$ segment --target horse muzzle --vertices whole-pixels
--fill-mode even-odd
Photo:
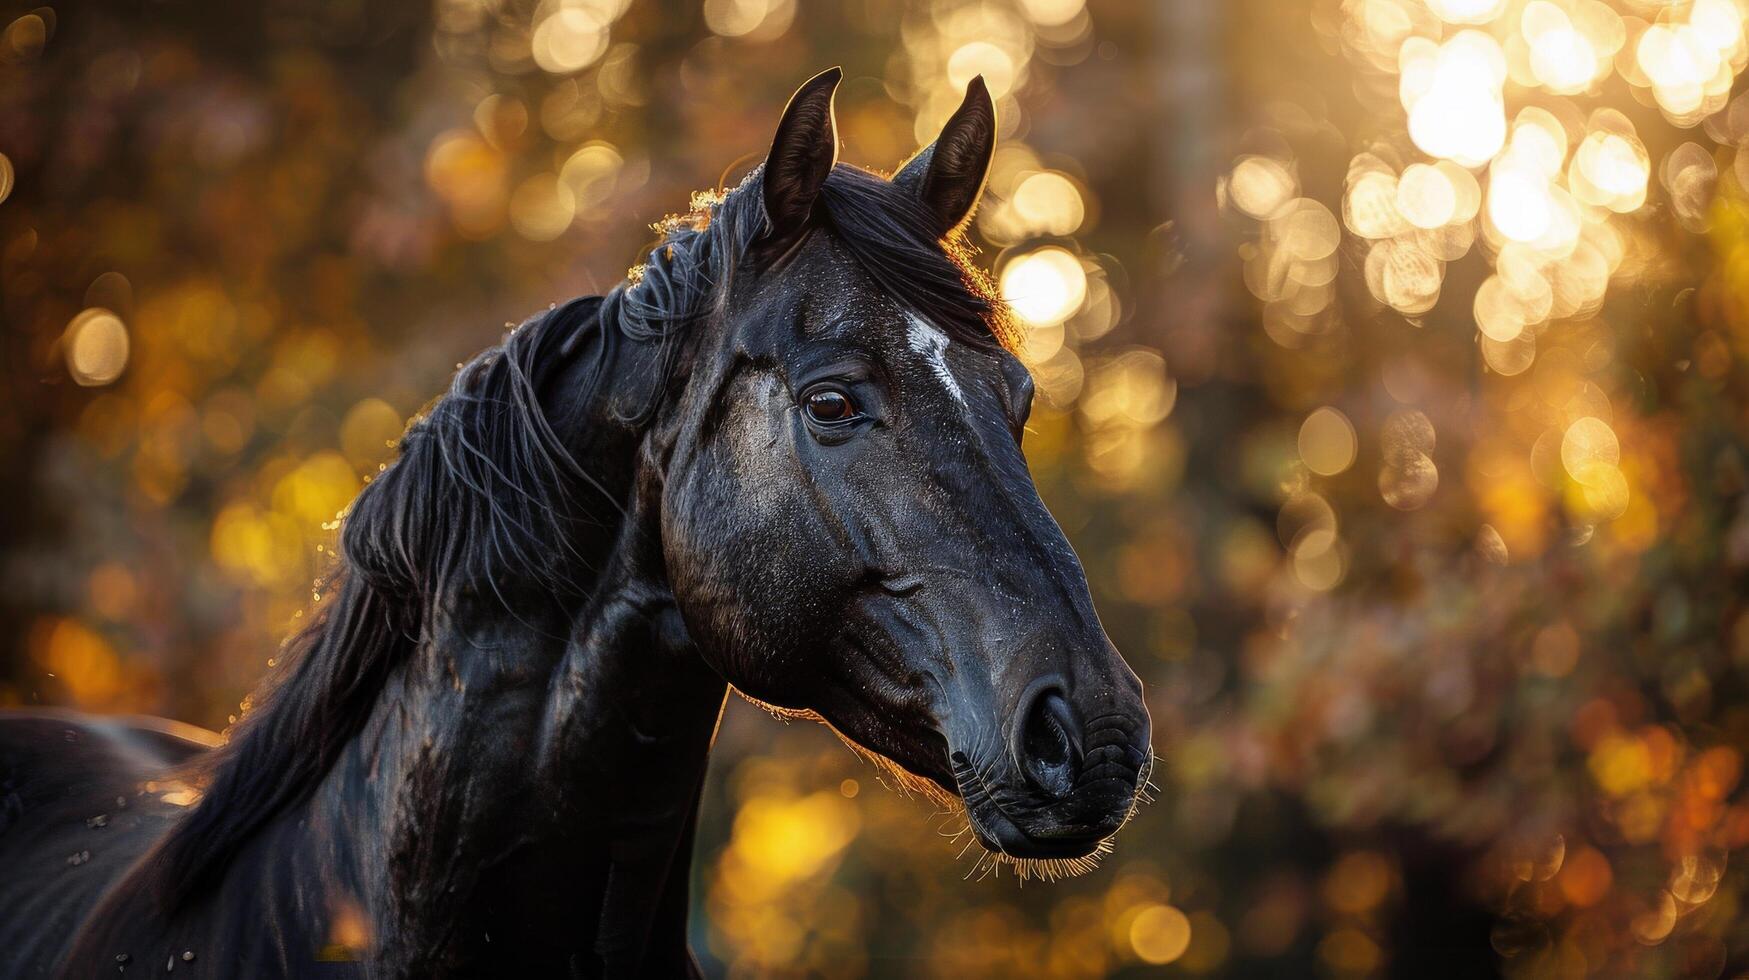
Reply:
[[[1091,854],[1127,821],[1143,788],[1149,761],[1149,721],[1146,714],[1110,713],[1084,724],[1059,686],[1048,682],[1033,685],[1009,723],[1010,731],[1002,751],[985,760],[956,749],[951,756],[953,774],[974,833],[984,847],[1019,859],[1074,858]]]

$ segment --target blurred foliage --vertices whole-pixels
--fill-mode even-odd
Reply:
[[[845,160],[890,168],[936,131],[972,74],[984,74],[1001,106],[1003,137],[974,237],[1024,325],[1041,396],[1027,444],[1042,490],[1082,554],[1111,634],[1150,686],[1162,790],[1097,874],[1044,888],[973,879],[924,807],[886,792],[829,734],[732,705],[713,763],[695,872],[694,944],[713,971],[735,974],[1094,976],[1164,968],[1183,975],[1377,976],[1501,970],[1514,977],[1715,977],[1749,968],[1743,762],[1749,747],[1749,377],[1749,98],[1732,96],[1748,55],[1742,0],[1237,0],[1224,4],[1132,4],[1111,0],[460,0],[212,5],[165,1],[0,6],[0,455],[10,471],[0,512],[0,702],[163,713],[223,728],[311,597],[342,507],[385,461],[402,425],[505,320],[617,281],[661,216],[755,164],[792,85],[827,64],[848,66],[838,108]]]

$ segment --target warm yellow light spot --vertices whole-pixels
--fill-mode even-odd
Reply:
[[[1545,0],[1532,0],[1521,16],[1521,30],[1530,47],[1530,60],[1532,72],[1543,87],[1556,94],[1574,94],[1584,91],[1608,63],[1601,63],[1592,42],[1576,28],[1562,8]]]
[[[39,55],[45,46],[48,35],[47,23],[42,16],[36,13],[27,13],[12,21],[5,30],[2,40],[13,58],[20,60],[29,60]]]
[[[1314,492],[1303,492],[1290,497],[1282,506],[1277,519],[1278,538],[1283,545],[1291,549],[1297,546],[1301,538],[1317,530],[1326,530],[1334,533],[1338,525],[1333,507],[1320,495]]]
[[[1183,955],[1192,938],[1190,921],[1183,912],[1170,905],[1154,904],[1144,908],[1134,916],[1130,926],[1129,939],[1131,947],[1137,957],[1146,963],[1161,965],[1173,962]]]
[[[1060,408],[1065,408],[1074,403],[1081,393],[1085,382],[1085,367],[1080,358],[1073,349],[1064,347],[1048,360],[1030,365],[1038,385],[1038,392],[1045,397],[1047,404]]]
[[[744,38],[753,41],[770,41],[782,36],[792,24],[796,10],[795,0],[704,0],[703,11],[705,22],[714,33],[722,36]]]
[[[1629,734],[1611,734],[1600,739],[1587,758],[1587,766],[1594,780],[1605,793],[1617,798],[1624,797],[1648,785],[1653,779],[1654,769],[1651,751],[1644,740]]]
[[[1337,976],[1367,976],[1373,974],[1379,967],[1383,954],[1376,942],[1361,930],[1344,926],[1333,931],[1320,942],[1317,949],[1319,956]]]
[[[1683,125],[1692,125],[1692,114],[1723,106],[1723,98],[1728,95],[1735,72],[1742,65],[1742,14],[1730,0],[1695,0],[1686,22],[1664,21],[1651,26],[1641,36],[1635,51],[1637,66],[1649,82],[1659,107]]]
[[[624,165],[624,158],[616,147],[603,141],[590,141],[571,154],[559,169],[559,180],[570,193],[574,212],[581,212],[604,203],[618,186],[619,175]]]
[[[198,790],[181,783],[171,783],[169,787],[160,793],[159,798],[165,803],[180,807],[189,807],[200,801],[201,795]]]
[[[759,796],[747,801],[735,817],[731,849],[735,858],[774,887],[780,888],[818,872],[834,862],[860,830],[860,819],[855,805],[834,789],[792,799],[775,796]]]
[[[1047,171],[1028,174],[1017,186],[1011,198],[1010,204],[1031,232],[1066,237],[1080,228],[1085,216],[1085,208],[1080,192],[1072,181],[1060,173]]]
[[[1457,230],[1469,231],[1465,224],[1478,215],[1482,202],[1482,192],[1476,177],[1467,169],[1449,160],[1440,160],[1435,163],[1435,168],[1441,172],[1453,189],[1455,197],[1454,213],[1451,220],[1459,225]]]
[[[1436,444],[1437,433],[1430,419],[1420,410],[1403,410],[1392,414],[1386,421],[1381,430],[1381,449],[1384,457],[1388,460],[1417,453],[1432,454]]]
[[[1510,292],[1501,276],[1495,275],[1484,280],[1478,288],[1473,301],[1473,310],[1478,329],[1487,338],[1499,343],[1511,342],[1524,333],[1527,323],[1524,305]],[[1501,372],[1514,375],[1518,371]]]
[[[1601,461],[1584,464],[1574,476],[1574,482],[1568,489],[1569,507],[1582,523],[1605,523],[1621,517],[1627,510],[1631,497],[1631,492],[1625,475],[1618,466]]]
[[[130,352],[130,341],[127,328],[116,314],[100,307],[91,307],[75,316],[66,329],[62,341],[67,368],[74,381],[83,386],[103,386],[115,381],[126,367]]]
[[[1412,452],[1395,459],[1388,459],[1380,471],[1378,483],[1382,499],[1395,509],[1408,511],[1418,509],[1426,504],[1438,487],[1439,479],[1438,469],[1429,455],[1423,452]]]
[[[1731,0],[1695,0],[1689,11],[1689,26],[1714,49],[1722,52],[1735,50],[1744,40],[1743,8]]]
[[[1085,0],[1020,0],[1020,7],[1030,20],[1042,27],[1060,27],[1080,16],[1085,7]]]
[[[1563,620],[1540,630],[1533,640],[1531,650],[1531,665],[1539,673],[1552,678],[1564,677],[1571,673],[1579,658],[1580,650],[1580,639],[1573,627]]]
[[[1528,170],[1504,169],[1497,166],[1491,173],[1488,191],[1488,211],[1490,223],[1507,239],[1520,242],[1533,242],[1547,232],[1553,220],[1551,199],[1546,181]]]
[[[1328,591],[1341,582],[1346,570],[1346,558],[1339,538],[1334,528],[1314,527],[1298,536],[1293,545],[1291,553],[1291,566],[1295,577],[1305,588],[1315,591]]]
[[[1594,848],[1588,846],[1575,849],[1564,863],[1558,875],[1557,882],[1564,898],[1574,906],[1582,908],[1594,905],[1608,894],[1613,881],[1613,872],[1607,858]]]
[[[616,21],[630,6],[631,0],[563,0],[563,6],[588,10],[608,22]]]
[[[1290,257],[1300,262],[1316,262],[1327,258],[1335,252],[1341,237],[1340,226],[1331,211],[1321,203],[1309,198],[1300,198],[1293,202],[1285,214],[1271,223],[1270,231],[1279,243],[1279,248]]]
[[[1575,196],[1586,203],[1605,207],[1620,214],[1636,210],[1644,203],[1650,168],[1649,158],[1643,146],[1630,135],[1611,131],[1594,131],[1587,136],[1576,151],[1569,171],[1571,188]]]
[[[953,51],[947,62],[948,82],[955,91],[963,90],[975,76],[982,76],[993,98],[1000,98],[1012,91],[1017,79],[1018,67],[1013,56],[1005,49],[989,41],[975,40],[963,44]]]
[[[325,451],[313,454],[284,475],[273,485],[272,498],[274,509],[308,527],[318,526],[344,509],[358,492],[360,485],[358,477],[349,463],[337,452]]]
[[[1232,941],[1230,933],[1212,912],[1201,910],[1190,915],[1191,943],[1178,962],[1181,968],[1188,973],[1205,975],[1216,972],[1226,960],[1231,950]]]
[[[1505,56],[1495,38],[1476,30],[1464,30],[1436,48],[1429,43],[1403,45],[1399,91],[1401,100],[1409,114],[1409,135],[1417,147],[1432,156],[1451,159],[1465,166],[1480,166],[1494,156],[1504,142],[1506,131],[1502,87],[1507,76]]]
[[[277,575],[278,569],[274,567],[275,542],[271,529],[258,510],[251,505],[240,503],[228,506],[219,512],[212,523],[210,549],[214,559],[221,567],[237,572],[250,574],[260,581],[272,581]]]
[[[1506,0],[1427,0],[1427,5],[1435,15],[1445,22],[1453,24],[1483,24],[1498,16],[1505,7]]]
[[[0,153],[0,203],[4,202],[10,194],[15,182],[15,172],[11,161],[4,153]]]
[[[1430,310],[1437,301],[1443,281],[1444,266],[1412,238],[1398,238],[1373,243],[1368,253],[1363,269],[1368,287],[1374,296],[1406,316],[1417,316]]]
[[[1382,69],[1387,69],[1399,47],[1410,34],[1414,26],[1405,5],[1395,0],[1356,0],[1343,9],[1353,10],[1359,31],[1352,34],[1354,51]]]
[[[1711,899],[1716,893],[1725,868],[1721,862],[1706,855],[1683,855],[1672,872],[1669,891],[1676,900],[1690,907],[1703,904]]]
[[[1556,185],[1549,185],[1547,189],[1549,222],[1543,234],[1529,244],[1545,258],[1559,260],[1571,255],[1583,232],[1584,217],[1578,205],[1565,189]]]
[[[508,205],[508,213],[511,225],[522,237],[532,241],[550,241],[562,234],[572,223],[576,210],[575,197],[569,185],[555,175],[543,173],[529,176],[512,192]]]
[[[1005,266],[1000,275],[1000,292],[1019,319],[1032,326],[1048,326],[1063,322],[1080,308],[1087,295],[1087,274],[1079,259],[1060,246],[1045,246],[1014,259]]]
[[[1507,565],[1510,559],[1508,547],[1499,531],[1490,524],[1483,524],[1478,531],[1475,543],[1476,552],[1488,563],[1499,566]]]
[[[580,70],[594,63],[606,52],[609,41],[609,20],[597,9],[575,6],[563,6],[540,22],[534,29],[531,39],[531,52],[536,64],[549,73],[566,74]]]
[[[1327,405],[1310,413],[1303,422],[1298,435],[1298,450],[1302,460],[1310,471],[1323,476],[1333,476],[1346,470],[1354,461],[1357,450],[1357,441],[1354,428],[1344,413]]]
[[[86,592],[92,609],[107,619],[120,621],[125,618],[134,610],[139,594],[139,588],[133,575],[125,565],[114,561],[103,563],[93,570],[87,580]]]
[[[1357,915],[1369,912],[1381,904],[1390,890],[1393,879],[1393,872],[1389,863],[1382,855],[1371,851],[1354,851],[1339,858],[1326,877],[1322,891],[1325,899],[1332,909],[1344,914]]]
[[[1566,131],[1558,119],[1547,110],[1537,106],[1530,106],[1520,111],[1513,121],[1508,150],[1509,159],[1500,161],[1496,166],[1508,166],[1534,173],[1545,179],[1552,179],[1559,173],[1565,160],[1568,144]]]
[[[327,941],[316,953],[315,957],[318,962],[359,962],[368,951],[371,944],[372,930],[370,922],[357,902],[349,898],[337,897],[329,902],[329,921]]]
[[[1391,173],[1373,170],[1365,172],[1353,178],[1344,196],[1343,209],[1344,222],[1351,232],[1362,237],[1375,240],[1393,237],[1407,231],[1407,224],[1397,207],[1397,178]]]
[[[99,633],[72,619],[58,619],[47,630],[37,629],[38,638],[33,644],[33,654],[40,667],[57,678],[76,705],[89,709],[113,708],[114,702],[125,694],[127,681],[121,663],[111,646]]]
[[[484,138],[496,148],[502,149],[526,131],[529,117],[526,105],[518,99],[494,93],[485,97],[476,104],[473,116],[476,127]]]
[[[458,227],[475,236],[488,235],[502,220],[502,208],[506,195],[504,183],[507,167],[505,157],[474,132],[452,131],[440,135],[433,142],[426,158],[426,180],[436,194],[446,202]]]
[[[1718,167],[1710,152],[1695,142],[1685,142],[1669,153],[1660,169],[1660,181],[1668,192],[1672,208],[1686,229],[1698,233],[1707,231],[1710,223],[1709,213],[1718,179]]]
[[[539,108],[540,123],[545,132],[555,140],[564,141],[579,139],[590,131],[604,110],[604,101],[596,85],[582,84],[575,78],[559,81],[542,99]]]
[[[1176,402],[1177,382],[1167,374],[1164,357],[1152,350],[1136,348],[1097,363],[1091,368],[1088,389],[1080,403],[1080,409],[1089,421],[1102,428],[1114,424],[1129,428],[1144,428],[1157,424],[1169,414]]]
[[[348,460],[358,472],[369,472],[392,455],[392,447],[404,430],[405,422],[400,412],[384,400],[372,397],[361,400],[349,409],[339,428],[340,446]]]
[[[1404,170],[1397,183],[1395,201],[1397,210],[1413,226],[1424,229],[1438,228],[1453,220],[1458,208],[1458,191],[1444,170],[1427,164],[1412,164]]]
[[[1271,157],[1251,155],[1242,157],[1235,163],[1229,183],[1229,194],[1234,206],[1247,215],[1260,220],[1265,220],[1279,216],[1298,193],[1298,180],[1284,163]]]
[[[1651,909],[1633,918],[1630,924],[1630,930],[1638,941],[1646,945],[1656,945],[1661,943],[1671,935],[1678,918],[1678,913],[1674,897],[1667,891],[1663,891],[1655,901]]]
[[[1561,461],[1569,476],[1581,482],[1596,464],[1601,463],[1613,468],[1621,462],[1621,452],[1617,436],[1608,424],[1600,419],[1588,416],[1575,420],[1566,430],[1561,441]]]

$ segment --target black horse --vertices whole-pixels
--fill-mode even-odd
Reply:
[[[998,302],[961,253],[961,228],[981,191],[996,135],[993,103],[978,80],[939,138],[888,180],[836,162],[833,69],[805,83],[785,110],[766,162],[738,187],[674,222],[641,270],[605,296],[577,299],[526,322],[459,372],[449,393],[407,430],[399,460],[360,494],[343,524],[341,562],[309,627],[290,641],[275,676],[223,745],[172,725],[44,713],[8,715],[0,725],[0,975],[84,977],[166,971],[215,977],[696,975],[685,941],[688,868],[706,758],[729,686],[776,710],[816,716],[901,780],[963,807],[977,842],[1022,875],[1082,871],[1132,812],[1152,754],[1140,685],[1100,628],[1078,560],[1036,494],[1019,446],[1032,392]]]

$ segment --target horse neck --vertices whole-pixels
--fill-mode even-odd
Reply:
[[[583,962],[605,965],[610,976],[684,949],[685,884],[693,824],[710,744],[727,686],[692,650],[663,581],[651,488],[635,489],[630,478],[646,435],[627,426],[625,408],[644,395],[621,384],[599,391],[590,409],[555,409],[548,414],[558,436],[599,476],[603,490],[624,494],[627,504],[605,552],[585,551],[598,571],[591,597],[577,609],[541,599],[538,582],[461,596],[441,610],[408,662],[392,677],[367,724],[308,806],[314,839],[374,842],[347,855],[331,877],[349,883],[376,931],[378,955],[394,970],[414,975],[483,969],[502,971],[518,961],[536,972]],[[626,359],[659,357],[659,352],[629,345],[615,355],[614,377],[643,378],[649,373]],[[545,387],[559,393],[585,385],[560,370]]]
[[[379,955],[411,975],[439,974],[524,961],[533,970],[576,959],[632,969],[683,947],[686,869],[690,858],[691,829],[725,685],[688,648],[664,592],[641,580],[623,580],[601,593],[567,639],[484,609],[455,616],[392,683],[371,723],[311,805],[313,829],[331,822],[335,833],[317,837],[374,842],[354,855],[340,877],[351,878],[379,940]]]

